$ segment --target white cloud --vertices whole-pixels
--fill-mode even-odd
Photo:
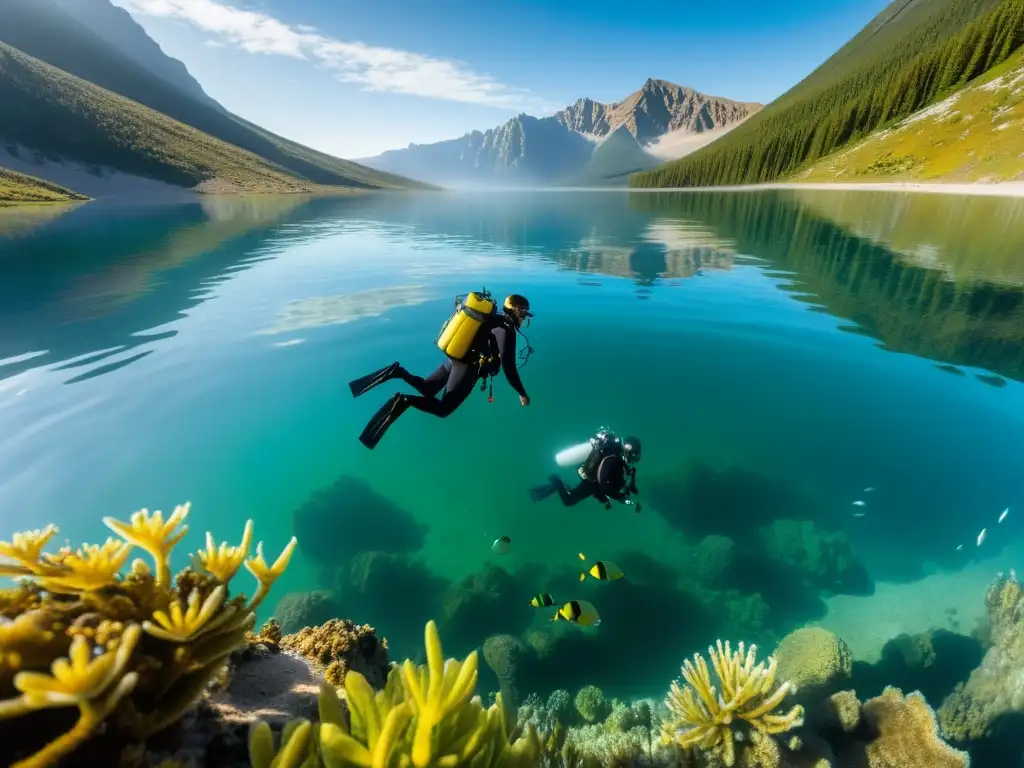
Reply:
[[[438,99],[510,109],[529,109],[542,112],[552,111],[553,107],[524,89],[515,88],[496,81],[488,75],[476,73],[463,62],[361,43],[336,40],[320,34],[315,28],[304,25],[291,26],[262,12],[241,9],[216,0],[117,0],[134,13],[186,21],[221,41],[254,54],[277,55],[306,60],[332,70],[340,80],[359,85],[365,91],[400,93]]]
[[[219,40],[215,39],[208,39],[204,41],[204,45],[209,48],[221,48],[225,47],[225,43]]]

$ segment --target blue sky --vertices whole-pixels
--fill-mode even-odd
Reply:
[[[167,53],[183,61],[209,94],[232,111],[275,132],[346,159],[366,157],[385,150],[457,137],[473,129],[493,128],[519,112],[542,116],[585,96],[608,102],[621,100],[650,77],[665,79],[704,93],[744,101],[770,102],[815,68],[886,6],[886,0],[785,0],[714,0],[696,3],[683,0],[547,0],[429,0],[381,0],[111,0],[127,9]]]

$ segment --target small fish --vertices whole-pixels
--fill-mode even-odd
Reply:
[[[612,581],[624,578],[625,574],[617,565],[610,561],[598,560],[589,570],[589,572],[595,579]],[[579,580],[584,582],[588,570],[580,573]],[[586,561],[586,556],[582,553],[577,554],[580,559]]]
[[[856,518],[862,518],[866,516],[866,513],[862,512],[854,512],[852,516]]]
[[[986,537],[987,531],[987,527],[978,534],[977,541],[977,546],[981,546],[984,541]]]
[[[510,548],[511,541],[508,536],[502,536],[495,540],[490,549],[497,554],[502,555],[507,554]]]
[[[530,604],[534,607],[548,607],[553,606],[555,602],[550,594],[546,593],[538,593],[531,599]]]
[[[853,502],[853,505],[856,506],[861,507],[866,505],[865,501],[859,500],[858,500]]]
[[[874,492],[876,488],[872,487],[867,487],[862,491],[866,493]]]
[[[1006,508],[1001,514],[998,519],[997,523],[1002,523],[1006,518],[1008,516],[1009,508]]]
[[[574,600],[566,603],[560,608],[556,612],[550,621],[565,620],[583,626],[592,626],[596,627],[600,625],[601,621],[600,617],[596,609],[591,603],[581,600]]]
[[[956,547],[956,551],[962,551],[963,547],[963,545],[961,544]]]

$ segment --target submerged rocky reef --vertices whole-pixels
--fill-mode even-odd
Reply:
[[[389,641],[370,625],[335,616],[303,625],[303,614],[321,616],[336,605],[328,595],[297,595],[281,602],[282,613],[254,632],[255,610],[285,569],[298,542],[294,537],[273,565],[266,564],[260,543],[251,557],[252,523],[246,525],[240,545],[216,544],[211,534],[188,568],[171,577],[170,552],[185,534],[186,503],[165,520],[160,512],[138,511],[128,521],[103,520],[117,535],[104,543],[44,552],[57,528],[19,533],[0,545],[0,575],[14,579],[14,586],[0,591],[0,761],[14,768],[61,766],[284,768],[334,766],[674,766],[714,768],[1011,768],[1024,752],[1020,724],[1024,710],[1024,591],[1014,573],[999,576],[984,596],[989,619],[970,637],[941,632],[894,638],[874,666],[855,662],[842,639],[821,628],[798,628],[782,637],[765,656],[756,643],[719,641],[683,662],[680,679],[665,682],[663,697],[633,701],[606,695],[601,686],[628,676],[630,655],[603,658],[621,668],[613,676],[581,654],[573,679],[589,676],[592,682],[546,691],[534,687],[537,660],[560,644],[584,649],[580,627],[557,628],[564,636],[495,634],[460,658],[445,658],[439,637],[445,626],[466,631],[453,617],[470,610],[484,622],[514,576],[491,574],[451,589],[439,622],[426,620],[419,660],[391,661]],[[228,590],[243,564],[257,579],[252,600]],[[685,654],[668,621],[659,635],[644,629],[646,641]],[[480,656],[497,681],[493,695],[479,690]],[[128,562],[135,547],[151,557]]]

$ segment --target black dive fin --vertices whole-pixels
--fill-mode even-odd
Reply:
[[[551,482],[547,484],[529,489],[528,493],[532,501],[537,502],[545,499],[556,493],[557,489]]]
[[[355,398],[375,387],[396,377],[400,368],[400,364],[396,362],[388,366],[358,379],[349,382],[350,390]]]
[[[405,411],[409,407],[406,395],[396,394],[386,402],[382,408],[374,415],[358,438],[368,449],[374,449],[390,427]]]

